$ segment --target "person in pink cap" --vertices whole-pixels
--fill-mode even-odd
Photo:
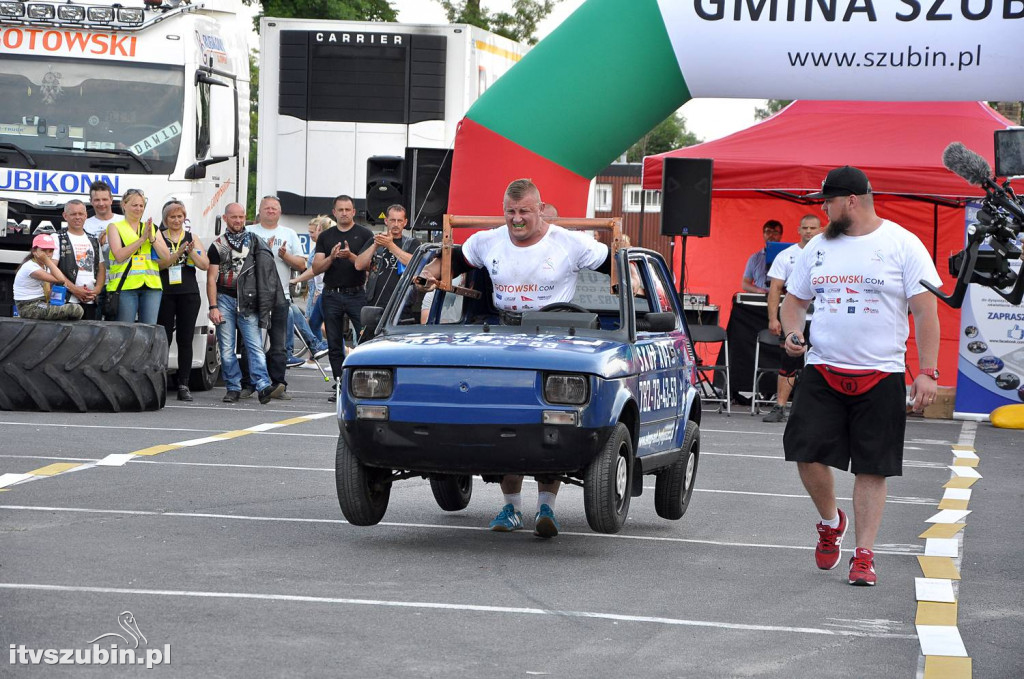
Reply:
[[[51,304],[50,286],[67,286],[71,283],[59,269],[52,258],[56,245],[54,237],[49,234],[39,234],[34,237],[30,254],[24,259],[15,276],[13,288],[13,296],[20,316],[31,319],[54,320],[80,320],[84,314],[81,305],[71,303]]]

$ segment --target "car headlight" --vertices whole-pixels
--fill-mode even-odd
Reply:
[[[582,375],[556,374],[550,374],[545,377],[544,384],[544,398],[550,403],[556,404],[579,405],[586,403],[589,397],[589,381],[587,377]]]
[[[394,383],[392,369],[370,368],[368,369],[357,369],[353,371],[350,381],[350,389],[353,396],[357,398],[382,399],[390,397],[393,391]]]

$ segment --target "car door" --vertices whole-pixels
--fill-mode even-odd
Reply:
[[[640,413],[640,432],[637,450],[638,457],[678,448],[677,440],[682,430],[678,424],[685,401],[685,383],[682,367],[685,363],[685,337],[679,315],[678,305],[672,303],[671,287],[667,283],[659,261],[648,254],[631,252],[629,270],[635,315],[638,321],[634,351],[638,367],[637,397]],[[647,331],[642,320],[646,313],[666,311],[674,313],[677,317],[674,331]]]

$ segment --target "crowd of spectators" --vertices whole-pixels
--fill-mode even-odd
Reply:
[[[161,207],[159,223],[147,218],[147,198],[140,189],[127,189],[120,197],[121,214],[115,213],[113,190],[104,181],[91,183],[89,204],[73,198],[64,205],[62,228],[52,233],[36,233],[29,253],[18,268],[14,283],[15,313],[26,318],[65,321],[112,321],[160,324],[177,350],[168,385],[181,401],[193,401],[190,388],[196,331],[208,318],[215,324],[226,391],[223,401],[231,403],[257,395],[263,404],[274,398],[288,400],[286,370],[328,357],[334,375],[339,375],[346,351],[346,334],[354,346],[361,330],[360,312],[367,303],[384,307],[420,242],[402,232],[409,226],[405,208],[398,204],[387,208],[385,230],[380,235],[357,223],[354,199],[343,195],[334,200],[333,218],[321,214],[308,222],[309,250],[304,252],[297,232],[280,224],[282,209],[279,199],[268,195],[260,201],[256,222],[247,225],[243,205],[230,203],[221,218],[225,230],[207,247],[190,225],[185,204],[173,198]],[[202,313],[203,299],[197,269],[207,273],[208,316]],[[304,310],[292,296],[292,290],[304,288],[307,294]],[[408,308],[413,323],[418,306]]]

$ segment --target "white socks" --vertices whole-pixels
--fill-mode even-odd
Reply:
[[[504,494],[504,500],[505,504],[513,504],[515,511],[521,511],[521,493],[516,493],[514,494]]]
[[[833,529],[837,529],[840,524],[840,518],[837,512],[835,519],[829,520],[821,519],[820,523]]]
[[[555,493],[547,492],[538,492],[538,512],[541,504],[547,504],[553,511],[555,503],[556,495]]]

